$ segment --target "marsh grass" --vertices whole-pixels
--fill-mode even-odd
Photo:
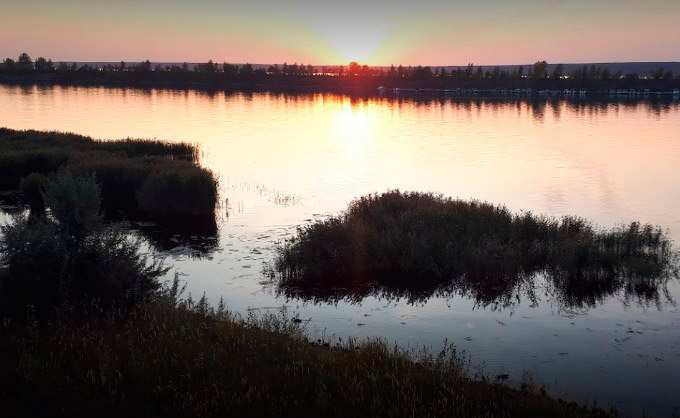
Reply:
[[[298,296],[321,294],[335,291],[340,294],[380,292],[424,297],[453,288],[482,300],[492,300],[509,295],[520,284],[529,281],[538,273],[546,274],[565,296],[576,298],[590,290],[635,289],[653,289],[664,277],[671,255],[671,243],[659,228],[637,223],[608,230],[597,230],[586,220],[574,217],[558,219],[537,216],[530,213],[512,214],[507,208],[482,202],[457,200],[431,194],[392,191],[383,194],[366,196],[352,202],[345,213],[298,229],[297,235],[281,246],[273,270],[283,291]]]
[[[179,302],[167,292],[156,301],[143,305],[124,321],[90,321],[83,323],[54,323],[49,330],[25,329],[20,333],[11,333],[11,324],[5,322],[0,330],[12,337],[0,339],[0,399],[5,399],[2,410],[11,415],[87,417],[91,416],[180,417],[340,417],[355,416],[378,417],[549,417],[608,416],[605,412],[550,398],[543,392],[527,386],[516,389],[484,380],[471,380],[454,348],[447,345],[440,353],[432,354],[425,350],[406,352],[381,341],[350,341],[337,345],[308,341],[297,324],[284,315],[238,317],[224,310],[223,305],[213,310],[203,299],[197,303],[185,300]]]
[[[198,148],[188,143],[174,143],[152,140],[129,139],[117,141],[99,141],[83,136],[55,132],[0,130],[0,189],[11,190],[19,189],[22,179],[27,178],[35,173],[47,176],[64,170],[78,176],[95,175],[102,191],[102,207],[110,217],[132,216],[137,218],[179,216],[213,216],[217,202],[217,181],[210,171],[198,165]]]

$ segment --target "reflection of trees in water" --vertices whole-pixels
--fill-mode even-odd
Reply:
[[[531,117],[539,121],[543,120],[549,111],[556,120],[560,118],[565,108],[576,114],[583,116],[594,116],[606,114],[610,112],[617,113],[622,110],[633,111],[639,109],[645,109],[649,115],[657,117],[680,107],[680,102],[671,98],[658,97],[654,98],[611,97],[604,96],[586,97],[495,97],[491,96],[463,97],[458,97],[441,93],[420,92],[416,93],[402,93],[398,95],[345,95],[330,93],[304,93],[288,92],[282,93],[271,92],[265,93],[269,98],[282,99],[288,103],[310,102],[320,98],[332,101],[343,100],[347,98],[352,106],[366,106],[372,104],[384,104],[400,108],[404,106],[451,108],[464,111],[468,113],[479,112],[485,107],[495,111],[515,109],[519,112],[527,108]]]
[[[297,299],[314,303],[335,304],[339,302],[361,303],[367,296],[393,302],[404,300],[411,304],[425,303],[430,298],[443,298],[460,297],[470,299],[479,307],[496,311],[511,308],[524,302],[535,308],[541,303],[541,292],[548,300],[556,302],[563,309],[591,309],[605,303],[608,298],[618,296],[625,305],[637,304],[637,306],[662,308],[664,304],[676,304],[668,289],[669,282],[679,279],[677,257],[675,261],[664,267],[663,271],[652,272],[648,275],[604,272],[582,272],[572,273],[546,270],[529,273],[519,273],[511,277],[478,277],[463,275],[456,279],[444,284],[418,287],[392,286],[379,285],[375,282],[358,281],[329,288],[279,285],[276,290],[278,296]]]

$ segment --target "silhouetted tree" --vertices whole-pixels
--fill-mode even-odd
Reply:
[[[198,64],[195,69],[196,72],[205,73],[213,73],[217,72],[217,64],[216,64],[211,60],[210,60],[206,63]]]
[[[547,71],[548,63],[545,61],[538,61],[533,65],[533,69],[532,74],[534,79],[545,79],[547,76]]]
[[[241,77],[247,78],[252,76],[254,71],[252,65],[248,63],[246,63],[239,68],[238,75]]]
[[[353,61],[349,63],[348,72],[351,77],[355,77],[358,76],[361,71],[361,69],[360,65],[356,62]]]
[[[134,68],[135,72],[142,73],[147,73],[151,72],[152,66],[151,62],[148,60],[136,64]]]
[[[16,64],[16,68],[17,70],[25,72],[32,71],[34,68],[32,60],[28,54],[27,53],[23,53],[19,55],[18,60]]]
[[[47,60],[43,57],[40,57],[36,60],[35,65],[35,70],[39,72],[51,72],[54,70],[54,66],[52,60]]]
[[[555,67],[550,78],[557,80],[561,78],[563,76],[564,72],[564,68],[562,64],[559,64],[555,66]]]
[[[10,72],[16,71],[16,63],[13,59],[9,58],[6,58],[3,63],[4,70]]]

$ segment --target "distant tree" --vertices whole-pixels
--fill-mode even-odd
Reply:
[[[651,77],[656,80],[660,80],[663,79],[665,73],[663,68],[659,68],[652,72]]]
[[[206,63],[202,63],[197,65],[195,69],[196,72],[205,73],[213,73],[217,72],[217,64],[216,64],[211,60],[210,60]]]
[[[152,67],[151,61],[147,60],[146,60],[135,65],[134,70],[135,72],[142,73],[147,73],[151,71]]]
[[[557,64],[559,65],[556,65],[550,77],[552,79],[559,79],[563,76],[564,72],[564,68],[562,64]]]
[[[35,62],[34,67],[35,65],[35,70],[39,72],[51,72],[54,70],[54,66],[52,60],[47,60],[43,57],[39,57]]]
[[[280,75],[281,72],[278,65],[276,64],[274,65],[270,65],[267,70],[268,73],[272,75],[276,76]],[[324,71],[325,73],[325,70]]]
[[[480,80],[483,78],[483,71],[484,73],[483,67],[479,66],[478,68],[477,66],[477,70],[475,75],[475,79]]]
[[[361,71],[361,67],[360,66],[357,62],[353,61],[349,63],[348,71],[349,75],[353,77],[357,76],[359,75]]]
[[[11,72],[16,70],[16,63],[13,59],[9,58],[6,58],[3,63],[3,70],[6,71]]]
[[[432,71],[430,67],[428,66],[424,67],[420,66],[417,66],[413,74],[413,79],[421,81],[428,80],[432,78]]]
[[[254,71],[252,65],[248,63],[246,63],[240,67],[238,73],[240,77],[250,77],[252,76]]]
[[[534,79],[545,79],[547,76],[547,71],[548,63],[545,61],[539,61],[533,64],[533,70],[532,74]]]
[[[19,55],[16,66],[16,69],[20,71],[32,71],[34,68],[32,60],[30,56],[26,53],[23,53]]]
[[[474,68],[474,64],[473,63],[469,63],[466,67],[465,72],[464,70],[464,75],[466,79],[471,79],[473,75]]]
[[[62,73],[67,72],[69,71],[69,67],[67,63],[65,62],[60,62],[57,67],[57,71]]]
[[[600,75],[601,80],[605,81],[609,81],[612,77],[610,72],[608,68],[605,67],[602,71]]]
[[[121,72],[125,72],[126,70],[126,63],[123,61],[121,61],[118,67],[118,71]]]
[[[223,72],[226,78],[233,78],[237,76],[238,72],[238,66],[236,65],[230,64],[225,62],[224,64],[223,62]]]

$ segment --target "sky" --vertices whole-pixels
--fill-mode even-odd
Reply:
[[[345,64],[352,60],[371,65],[458,65],[525,64],[544,59],[552,63],[651,61],[680,61],[680,0],[477,0],[473,1],[443,0],[339,0],[331,1],[273,0],[223,1],[213,0],[0,0],[0,57],[15,56],[24,51],[34,57],[43,56],[59,61],[136,61],[146,59],[158,62],[204,62],[210,59],[221,62],[266,64],[270,63]]]

